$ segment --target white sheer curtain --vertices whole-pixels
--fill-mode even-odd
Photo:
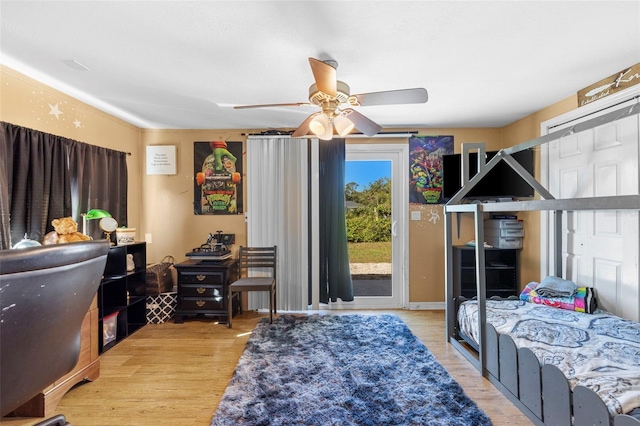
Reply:
[[[278,246],[277,305],[278,310],[304,310],[308,308],[308,175],[307,140],[284,137],[248,137],[246,148],[247,216],[247,246]],[[248,301],[249,309],[268,309],[268,294],[263,292],[249,292]]]

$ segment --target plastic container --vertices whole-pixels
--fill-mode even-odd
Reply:
[[[489,228],[512,229],[523,229],[523,220],[495,219],[491,219],[489,220],[485,220],[484,223],[485,230]]]
[[[103,318],[103,347],[115,340],[117,335],[117,326],[118,312],[117,312]]]
[[[522,237],[515,237],[511,238],[492,236],[485,236],[485,241],[495,248],[518,249],[522,249]]]
[[[485,236],[500,237],[506,237],[504,238],[513,237],[524,237],[524,229],[520,228],[521,229],[499,228],[486,228],[485,231]]]

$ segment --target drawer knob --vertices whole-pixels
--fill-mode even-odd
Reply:
[[[203,307],[205,305],[205,301],[201,300],[197,300],[199,301],[196,301],[196,305],[199,307]]]
[[[202,287],[199,287],[196,289],[197,293],[202,294],[206,291],[206,289]]]
[[[196,277],[198,281],[203,281],[206,277],[206,275],[197,275]]]

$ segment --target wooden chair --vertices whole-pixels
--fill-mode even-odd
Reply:
[[[238,280],[230,284],[228,288],[228,327],[232,329],[233,299],[234,293],[239,293],[240,312],[242,312],[242,300],[241,296],[242,292],[253,291],[267,291],[270,293],[269,298],[269,320],[271,324],[273,320],[273,314],[277,313],[276,304],[276,281],[277,259],[277,246],[269,247],[246,247],[240,246],[239,250],[238,269]],[[270,276],[248,276],[249,270],[255,268],[271,268]]]

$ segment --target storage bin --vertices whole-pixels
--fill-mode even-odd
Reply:
[[[523,220],[499,219],[490,219],[484,221],[485,230],[489,228],[496,229],[494,228],[505,229],[523,229]]]
[[[167,292],[152,296],[147,296],[146,305],[146,319],[148,324],[161,324],[172,319],[176,310],[177,304],[177,292]]]
[[[524,237],[524,229],[520,228],[486,228],[485,231],[485,236],[500,237]]]
[[[116,240],[118,245],[124,245],[131,244],[135,243],[135,238],[136,228],[117,228],[116,231]]]
[[[118,312],[116,312],[103,318],[103,347],[116,339],[117,335],[117,326]]]
[[[518,249],[522,248],[522,238],[520,237],[509,238],[505,237],[489,236],[485,236],[486,242],[496,248]]]

